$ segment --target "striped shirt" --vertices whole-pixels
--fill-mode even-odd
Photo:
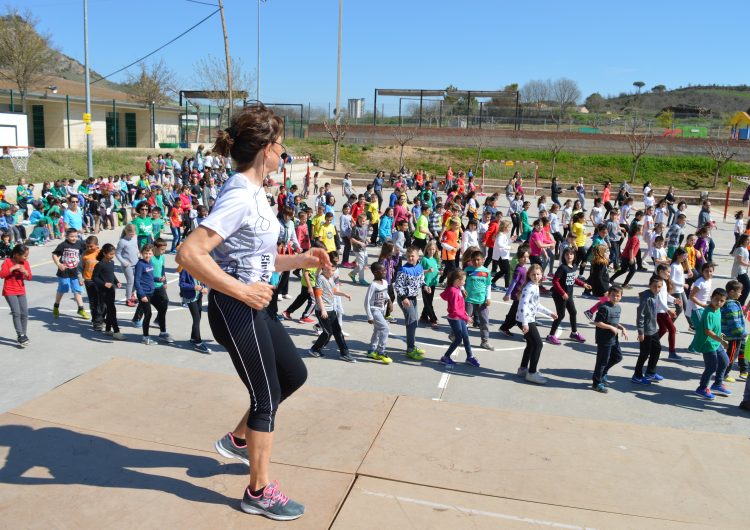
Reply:
[[[742,338],[745,334],[745,319],[740,302],[733,299],[728,299],[725,304],[721,309],[721,331],[728,339],[737,339]]]

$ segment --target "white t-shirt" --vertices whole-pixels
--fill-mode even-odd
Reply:
[[[743,220],[744,219],[737,219],[735,223],[734,233],[739,235],[743,233],[745,229],[745,224]]]
[[[655,198],[652,196],[644,196],[643,203],[644,201],[644,209],[655,205]]]
[[[601,207],[593,207],[591,211],[591,215],[594,225],[598,225],[602,223],[603,219],[604,209]]]
[[[731,275],[733,278],[737,278],[741,274],[748,274],[748,267],[744,266],[740,264],[737,258],[739,258],[747,262],[749,259],[749,254],[747,248],[739,247],[734,250],[733,255],[735,259],[732,264]]]
[[[498,232],[493,249],[493,260],[506,259],[510,259],[511,242],[509,237],[507,233],[502,232]]]
[[[658,261],[663,261],[667,259],[667,252],[664,247],[660,248],[655,248],[655,247],[651,249],[651,257],[655,264]]]
[[[212,257],[224,271],[245,283],[269,282],[274,270],[280,226],[266,198],[264,189],[251,183],[243,174],[237,173],[225,183],[210,214],[201,225],[214,231],[224,239],[212,252]]]
[[[695,298],[700,301],[707,304],[710,300],[712,289],[712,280],[707,280],[702,276],[693,283],[692,289],[696,289],[698,290]],[[689,298],[688,300],[686,314],[690,317],[695,309],[698,308]]]
[[[670,272],[672,284],[673,284],[674,294],[679,294],[684,292],[685,282],[685,273],[683,268],[681,264],[676,263],[672,263],[670,267]]]

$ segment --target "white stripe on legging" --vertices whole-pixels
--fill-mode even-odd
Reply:
[[[258,352],[258,357],[260,360],[262,369],[263,369],[265,379],[266,379],[268,393],[270,406],[272,415],[274,409],[270,387],[270,383],[268,379],[267,374],[262,357],[257,339],[257,334],[255,328],[253,311],[251,309],[251,321],[253,329],[253,335],[256,343],[256,347]],[[273,416],[269,424],[269,432],[273,432],[272,431]],[[269,333],[270,336],[270,330]]]
[[[257,401],[252,383],[241,353],[237,345],[231,332],[229,324],[223,310],[221,308],[218,301],[218,297],[214,294],[214,301],[225,323],[226,328],[232,342],[237,352],[246,375],[251,390],[253,407],[257,409]]]

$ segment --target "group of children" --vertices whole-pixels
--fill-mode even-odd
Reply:
[[[664,379],[656,372],[663,335],[668,335],[670,361],[682,360],[675,347],[677,317],[685,312],[687,325],[697,333],[691,349],[704,354],[707,369],[716,379],[710,389],[703,377],[696,392],[710,400],[714,394],[727,395],[734,359],[739,358],[740,378],[747,379],[747,364],[744,358],[744,304],[750,285],[748,248],[750,237],[737,219],[734,275],[723,298],[710,288],[713,273],[710,204],[704,204],[696,234],[684,234],[686,205],[681,203],[669,214],[663,202],[634,211],[632,197],[614,205],[597,197],[587,218],[580,200],[548,204],[544,195],[537,200],[538,218],[529,222],[530,205],[517,185],[506,193],[510,203],[507,212],[499,206],[499,193],[485,198],[481,206],[474,190],[447,188],[443,199],[424,180],[413,197],[408,197],[406,186],[397,185],[389,197],[384,197],[381,175],[362,194],[354,195],[351,181],[344,182],[345,202],[339,210],[329,184],[318,186],[310,200],[293,185],[281,185],[277,194],[268,193],[271,204],[277,207],[281,228],[279,253],[301,253],[316,245],[327,250],[333,267],[293,271],[300,279],[300,295],[279,315],[287,320],[304,305],[300,323],[315,323],[318,336],[309,354],[320,357],[331,338],[335,339],[341,359],[354,363],[342,324],[344,309],[339,267],[348,269],[353,284],[367,287],[364,311],[374,328],[366,356],[385,364],[393,362],[385,350],[395,301],[404,315],[406,356],[418,362],[426,355],[416,341],[417,325],[440,327],[433,300],[437,289],[446,302],[450,344],[439,362],[452,366],[454,351],[463,343],[468,365],[480,366],[469,341],[469,326],[478,327],[482,349],[491,350],[489,325],[493,291],[504,291],[503,298],[511,306],[500,328],[501,336],[512,337],[514,325],[523,332],[526,345],[517,373],[531,383],[545,384],[539,365],[543,344],[561,345],[560,326],[567,315],[571,342],[586,342],[579,330],[574,288],[581,287],[585,296],[599,300],[583,314],[596,326],[597,357],[591,387],[600,392],[607,392],[609,370],[623,359],[618,337],[628,338],[620,319],[620,303],[624,291],[649,258],[654,266],[648,289],[639,294],[637,323],[640,354],[631,381],[638,385],[654,384]],[[114,258],[119,261],[125,275],[126,303],[137,310],[134,322],[142,326],[145,344],[153,343],[148,332],[151,308],[155,307],[162,340],[174,342],[166,331],[166,294],[163,258],[168,243],[159,236],[167,223],[172,230],[172,253],[182,237],[207,215],[221,182],[189,176],[189,183],[165,200],[165,190],[136,185],[133,198],[134,218],[116,247],[105,245],[100,249],[94,235],[79,250],[82,264],[80,277],[71,255],[79,231],[67,229],[66,238],[53,254],[60,276],[54,315],[59,314],[59,300],[65,292],[72,290],[81,316],[87,318],[80,295],[85,284],[94,326],[118,340],[124,338],[117,325],[114,290],[121,285],[114,272]],[[206,348],[199,336],[200,309],[205,289],[182,270],[180,286],[183,304],[191,310],[195,348]],[[24,252],[14,249],[3,278],[11,278],[11,293],[32,274],[24,272]],[[284,273],[272,278],[278,292],[272,308],[289,295],[290,273]],[[19,342],[28,343],[19,297],[12,304]],[[544,340],[536,320],[538,314],[553,320]],[[380,246],[377,260],[370,266],[369,247]],[[543,295],[552,297],[554,312],[540,302]],[[710,331],[717,320],[721,326],[712,336]],[[365,280],[368,267],[374,281]],[[185,219],[183,206],[193,212]],[[625,275],[622,285],[613,281]],[[726,318],[711,316],[717,311]]]

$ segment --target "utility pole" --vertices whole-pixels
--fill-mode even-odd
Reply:
[[[233,112],[233,80],[230,51],[223,6],[223,0],[218,0],[224,40],[225,56],[226,65],[227,81],[228,99],[229,103],[228,108],[228,120],[230,124]]]
[[[341,78],[341,61],[342,39],[342,28],[343,6],[343,0],[339,0],[339,13],[338,36],[338,50],[337,73],[336,111],[335,123],[340,124],[340,117],[341,113],[340,102]]]
[[[256,80],[256,100],[260,103],[260,69],[261,47],[261,37],[260,8],[261,0],[257,0],[257,57]]]
[[[88,0],[84,0],[83,5],[84,11],[83,15],[84,19],[84,54],[85,76],[85,111],[86,115],[84,118],[88,117],[88,120],[84,119],[86,129],[87,159],[87,174],[88,178],[93,178],[94,173],[93,168],[92,136],[90,120],[91,114],[90,85],[90,75],[88,57]]]

